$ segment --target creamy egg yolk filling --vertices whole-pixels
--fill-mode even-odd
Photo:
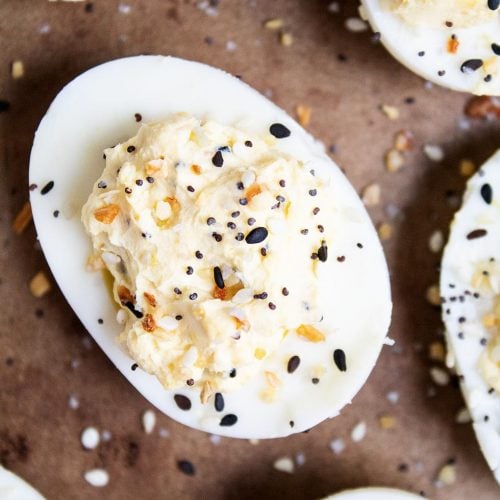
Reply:
[[[418,26],[438,27],[447,28],[453,27],[458,28],[465,28],[475,26],[493,21],[498,15],[499,10],[489,9],[488,0],[385,0],[387,7],[398,15],[408,24]]]
[[[124,324],[120,340],[140,367],[153,374],[169,389],[189,385],[200,385],[202,402],[214,392],[234,390],[258,373],[264,360],[273,355],[287,335],[296,335],[305,342],[321,342],[325,339],[318,302],[320,266],[325,265],[334,234],[328,216],[336,210],[326,181],[317,176],[310,166],[286,154],[276,147],[280,134],[251,137],[241,130],[184,114],[176,114],[161,122],[142,125],[136,136],[105,151],[106,166],[82,211],[82,220],[93,244],[92,268],[106,268],[114,278],[113,295],[120,308],[117,318]],[[289,131],[279,123],[277,131]]]

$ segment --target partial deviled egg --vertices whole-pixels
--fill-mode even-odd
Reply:
[[[348,181],[318,143],[283,111],[235,77],[205,65],[170,57],[142,56],[113,61],[89,70],[67,85],[55,99],[36,133],[30,163],[31,202],[40,243],[59,286],[83,324],[120,371],[152,403],[175,420],[207,432],[241,438],[272,438],[306,430],[337,413],[353,398],[367,378],[386,339],[391,310],[388,273],[381,245],[362,203]]]
[[[446,337],[449,351],[448,360],[450,367],[455,367],[460,378],[462,391],[471,415],[475,432],[483,453],[498,482],[500,482],[500,149],[468,182],[462,206],[453,219],[449,240],[444,252],[441,269],[441,288],[443,317],[446,327]]]
[[[43,496],[24,480],[12,472],[4,468],[0,464],[0,498],[3,500],[44,500]]]
[[[428,80],[451,89],[475,94],[496,96],[500,95],[500,0],[361,0],[360,13],[370,24],[374,32],[379,33],[381,41],[390,53],[404,65],[417,74]]]
[[[367,487],[363,488],[360,488],[348,490],[335,494],[329,496],[322,500],[422,500],[423,497],[406,491],[393,488],[379,487]]]

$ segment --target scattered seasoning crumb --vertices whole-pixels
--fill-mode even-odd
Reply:
[[[400,112],[399,114],[399,110],[397,107],[385,104],[384,103],[381,107],[382,112],[391,120],[395,120],[399,118]]]
[[[413,133],[408,130],[401,130],[396,133],[394,140],[394,148],[399,151],[404,152],[411,151],[414,146],[414,140]]]
[[[469,410],[465,407],[464,407],[458,411],[455,417],[455,422],[458,424],[467,424],[471,422],[472,420]]]
[[[85,472],[84,475],[85,480],[91,485],[95,487],[103,487],[107,485],[109,481],[109,475],[107,471],[103,469],[96,468]]]
[[[80,439],[83,447],[88,450],[95,449],[99,445],[100,439],[100,435],[98,431],[95,427],[86,427],[82,432]]]
[[[351,434],[351,438],[353,442],[359,442],[364,439],[365,436],[367,431],[367,426],[365,422],[361,421],[352,429]]]
[[[396,418],[390,415],[382,415],[379,419],[379,424],[382,429],[387,430],[393,429],[396,425]]]
[[[431,377],[433,381],[436,385],[443,386],[447,386],[450,381],[450,376],[448,372],[441,368],[437,367],[432,367],[429,371]]]
[[[382,241],[386,241],[390,239],[392,236],[393,232],[393,228],[390,224],[386,223],[381,223],[378,227],[378,233],[379,237]]]
[[[20,60],[16,60],[12,62],[11,67],[11,75],[14,80],[22,78],[24,75],[24,65],[22,61]]]
[[[16,235],[21,235],[30,223],[32,220],[32,212],[30,202],[26,202],[16,216],[12,224],[12,227]]]
[[[299,123],[304,127],[306,127],[309,125],[311,116],[311,108],[305,105],[301,104],[296,107],[296,112]]]
[[[329,446],[331,450],[334,454],[339,455],[345,448],[345,444],[343,440],[344,439],[339,438],[332,440],[329,444]]]
[[[437,163],[441,162],[444,158],[444,152],[441,146],[433,144],[426,144],[423,148],[424,154],[432,161]]]
[[[405,163],[405,159],[402,153],[396,149],[392,148],[386,153],[385,160],[385,164],[387,171],[393,173],[399,171],[403,167]]]
[[[288,457],[281,457],[276,460],[273,464],[274,469],[283,472],[290,474],[293,474],[295,468],[294,463],[292,459]]]
[[[471,176],[476,172],[477,168],[475,164],[471,160],[467,159],[461,159],[459,163],[459,174],[463,177],[467,178]]]
[[[430,251],[434,253],[438,253],[442,250],[444,243],[444,239],[443,232],[440,230],[435,230],[431,235],[429,239],[429,247]]]
[[[287,32],[282,32],[280,35],[280,42],[282,46],[287,47],[291,46],[293,43],[293,37],[291,33]]]
[[[37,298],[41,298],[43,296],[51,290],[51,284],[43,271],[39,271],[31,280],[29,284],[29,288],[32,295]]]
[[[143,429],[146,434],[151,434],[153,431],[156,424],[156,415],[153,410],[149,409],[143,413],[142,418],[142,425]]]
[[[457,478],[456,467],[454,463],[448,463],[442,467],[438,473],[437,480],[437,486],[447,486],[451,485],[455,483]]]
[[[439,285],[435,284],[430,286],[429,286],[426,291],[426,299],[428,303],[434,306],[440,306],[441,304],[441,299]]]
[[[282,19],[280,18],[275,18],[265,21],[264,26],[266,29],[273,30],[277,30],[283,27],[284,23]]]
[[[184,474],[189,476],[193,476],[196,474],[196,470],[194,466],[190,461],[186,460],[178,460],[177,465],[178,469]]]
[[[380,185],[375,183],[376,184],[371,184],[365,187],[362,193],[362,200],[366,207],[370,207],[378,205],[380,201],[381,191]]]
[[[446,352],[444,344],[440,341],[434,341],[429,344],[428,350],[429,358],[434,361],[444,363],[446,358]]]

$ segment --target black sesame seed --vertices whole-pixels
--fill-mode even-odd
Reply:
[[[500,56],[500,44],[492,43],[491,47],[494,54]]]
[[[136,148],[134,147],[136,146],[131,145],[127,147],[127,152],[130,153],[134,152]]]
[[[446,71],[444,70],[440,70],[437,72],[438,76],[444,76],[446,73]]]
[[[269,295],[265,292],[263,292],[259,294],[254,294],[253,297],[255,299],[262,299],[262,300],[267,298],[268,296]]]
[[[8,101],[4,100],[0,100],[0,113],[3,112],[8,111],[10,108],[10,104]]]
[[[481,338],[480,340],[480,344],[483,346],[485,346],[487,343],[487,339],[485,338]]]
[[[194,383],[194,379],[190,378],[192,379],[188,379],[186,382],[187,385],[189,386],[193,386],[195,382]]]
[[[247,220],[247,224],[251,226],[256,222],[255,218],[250,218]]]
[[[137,363],[133,363],[131,366],[131,370],[134,371],[138,368],[138,364]]]
[[[238,241],[242,241],[244,238],[244,234],[240,232],[235,236],[235,239]]]
[[[224,160],[221,151],[217,151],[213,157],[212,158],[212,162],[214,166],[219,167],[219,168],[223,166]]]
[[[215,395],[214,402],[214,406],[216,411],[220,412],[224,410],[225,403],[224,400],[223,395],[220,393],[216,393]]]
[[[484,229],[477,229],[468,233],[466,237],[467,237],[468,240],[471,240],[483,237],[487,235],[487,231]]]
[[[141,186],[143,185],[143,181],[140,179],[138,179],[135,181],[136,185]]]
[[[104,322],[105,321],[101,318],[98,318],[97,323],[102,325]]]
[[[43,195],[45,195],[47,194],[53,189],[54,185],[54,181],[50,181],[41,189],[40,193]]]
[[[327,261],[328,253],[328,248],[324,242],[323,241],[317,252],[319,260],[322,262],[326,262]]]
[[[309,190],[309,195],[311,196],[315,196],[317,195],[317,191],[316,189],[313,189]]]
[[[287,296],[289,295],[289,292],[287,288],[285,287],[283,288],[282,289],[282,295]]]
[[[222,273],[221,268],[217,266],[215,267],[214,268],[214,280],[216,284],[219,289],[224,289],[225,285]]]
[[[320,380],[318,380],[320,379],[315,377],[313,378],[312,378],[311,382],[316,385],[318,384]]]
[[[320,233],[323,233],[324,231],[324,226],[322,225],[318,225],[317,228]]]
[[[333,357],[335,364],[339,370],[345,372],[347,369],[346,358],[345,353],[344,351],[340,349],[336,349],[333,354]]]
[[[196,472],[194,465],[190,462],[186,460],[181,460],[177,462],[177,465],[180,471],[186,475],[191,476],[195,476]]]
[[[244,143],[246,147],[253,147],[253,145],[252,141],[248,140],[246,141],[244,142],[246,143]]]
[[[282,203],[286,201],[284,197],[280,195],[278,195],[277,197],[276,195],[276,200]]]
[[[29,189],[29,191],[33,191],[37,189],[38,187],[38,185],[34,183],[32,184],[30,184]]]
[[[106,182],[105,182],[101,180],[101,182],[100,180],[97,186],[100,189],[106,189],[107,187],[107,186]]]
[[[186,270],[186,274],[188,275],[192,275],[194,271],[192,267],[190,266],[188,266]]]
[[[239,211],[235,211],[231,213],[231,215],[233,218],[237,218],[240,214],[240,212]]]
[[[313,252],[310,257],[312,260],[316,260],[318,258],[318,254],[315,252]]]
[[[235,378],[237,374],[237,370],[234,368],[230,370],[229,377],[231,378]]]
[[[183,319],[183,316],[181,315],[176,315],[175,318],[178,322],[179,321]]]
[[[275,123],[270,126],[270,133],[275,137],[279,139],[289,137],[291,134],[290,130],[282,124],[280,123]]]
[[[248,202],[247,198],[243,198],[239,199],[239,204],[243,206],[247,205],[248,203]]]
[[[182,291],[177,287],[174,288],[174,293],[178,295],[181,295],[182,293]]]
[[[255,228],[249,232],[245,238],[246,242],[249,244],[256,244],[260,243],[266,239],[268,235],[268,230],[264,227],[257,227]]]
[[[198,249],[195,253],[195,255],[197,259],[202,259],[203,257],[203,255]]]
[[[446,26],[451,28],[452,26],[453,28],[453,22],[449,21],[445,21],[445,24]]]
[[[483,66],[483,61],[480,59],[470,59],[468,60],[467,60],[463,63],[462,64],[460,68],[463,73],[467,74],[471,74]]]
[[[243,190],[244,188],[244,186],[243,181],[242,183],[241,181],[237,183],[236,186],[238,190]]]
[[[483,80],[487,83],[490,83],[488,82],[492,81],[492,76],[491,74],[487,74],[484,78]]]
[[[222,146],[217,149],[218,151],[223,152],[229,152],[231,151],[230,147],[226,145],[227,146]]]
[[[337,261],[341,263],[345,261],[346,257],[345,259],[345,256],[338,256],[337,259]]]
[[[315,207],[313,210],[313,215],[317,215],[319,213],[320,209],[319,207]]]
[[[142,121],[142,115],[139,113],[135,113],[134,116],[136,122],[138,122]]]
[[[221,420],[219,425],[222,426],[233,426],[237,421],[238,420],[236,415],[232,414],[226,414]]]
[[[130,187],[126,187],[124,190],[126,194],[130,194],[132,193],[132,189]]]
[[[269,301],[268,306],[270,310],[274,310],[276,309],[276,305],[274,303],[270,302]]]
[[[490,204],[491,204],[493,198],[493,194],[492,189],[490,184],[485,184],[481,186],[480,192],[481,196],[485,202],[485,203]]]
[[[233,230],[236,229],[237,226],[236,225],[234,222],[228,222],[227,225],[227,227]]]
[[[309,229],[303,229],[300,231],[302,235],[307,235],[309,231],[307,230]]]
[[[279,182],[280,187],[284,188],[286,185],[286,184],[285,180],[281,179]]]
[[[189,185],[188,187],[187,185],[187,190],[192,193],[193,192],[195,192],[195,190],[193,186]]]
[[[134,305],[132,302],[128,301],[124,302],[123,305],[129,309],[136,318],[141,319],[143,318],[143,313],[140,311],[136,310]]]
[[[178,407],[182,410],[187,411],[191,409],[192,403],[191,405],[191,400],[186,396],[179,394],[175,394],[174,396],[174,400]]]
[[[55,210],[53,213],[54,218],[58,218],[60,213],[60,211],[59,210]]]
[[[214,224],[216,223],[216,219],[212,217],[208,217],[206,222],[209,226]]]
[[[189,295],[189,299],[192,300],[196,300],[198,298],[198,294],[197,293],[193,293]]]
[[[287,371],[290,375],[291,374],[299,367],[301,361],[299,356],[295,355],[288,360],[287,367]]]
[[[417,55],[420,57],[423,57],[425,55],[425,51],[419,51]]]
[[[155,182],[155,179],[153,177],[149,176],[147,176],[146,179],[147,182],[151,184]]]
[[[263,257],[267,256],[267,249],[263,247],[263,248],[260,249],[260,252]]]
[[[223,238],[219,233],[214,232],[213,231],[212,236],[217,242],[221,242]]]
[[[488,0],[488,8],[491,10],[497,10],[500,6],[500,0]]]
[[[289,424],[291,428],[293,428],[295,424],[294,421],[291,420],[290,422],[289,420]]]

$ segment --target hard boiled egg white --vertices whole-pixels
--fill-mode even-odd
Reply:
[[[377,487],[365,487],[367,488],[362,488],[344,491],[327,497],[323,500],[421,500],[422,496],[417,495],[401,490],[391,488]]]
[[[500,291],[500,276],[497,263],[500,259],[500,150],[468,182],[461,209],[457,213],[452,224],[449,240],[444,253],[441,270],[441,294],[443,298],[443,317],[446,327],[446,336],[449,350],[450,364],[455,364],[456,370],[461,379],[461,387],[472,418],[475,432],[484,455],[496,478],[500,483],[500,394],[488,384],[480,371],[480,367],[490,335],[484,323],[485,317],[492,313],[496,296]],[[497,371],[500,366],[497,361]]]
[[[427,24],[411,25],[389,8],[390,0],[361,0],[362,5],[360,10],[362,17],[366,18],[374,31],[380,34],[380,40],[391,54],[409,69],[427,80],[451,89],[482,95],[500,96],[500,9],[496,0],[482,0],[496,12],[491,21],[467,27],[456,27],[440,19],[430,19]],[[450,17],[454,14],[450,12]]]
[[[18,476],[4,468],[0,464],[0,498],[3,500],[44,500],[44,497],[31,486]]]
[[[320,145],[283,111],[240,80],[210,66],[170,57],[140,56],[113,61],[87,71],[65,87],[51,105],[36,134],[30,161],[30,182],[39,188],[30,192],[34,219],[42,248],[56,280],[73,309],[92,336],[116,366],[149,401],[175,420],[207,432],[242,438],[272,438],[306,430],[327,418],[335,416],[358,392],[372,369],[385,339],[390,319],[391,305],[388,274],[383,252],[375,231],[359,198],[340,170],[324,153]],[[212,401],[204,405],[199,401],[199,390],[187,386],[177,391],[165,390],[155,378],[139,369],[132,370],[133,361],[117,341],[121,327],[116,320],[117,311],[101,274],[86,271],[86,262],[91,250],[90,242],[80,221],[80,211],[104,167],[103,150],[135,135],[139,126],[134,117],[138,112],[145,121],[161,120],[175,112],[185,112],[266,137],[272,123],[283,123],[291,132],[290,137],[279,140],[278,147],[311,166],[317,173],[329,179],[331,195],[337,202],[337,212],[330,215],[339,228],[336,244],[320,278],[320,301],[324,312],[323,329],[327,337],[325,342],[314,344],[292,335],[287,335],[276,354],[263,361],[262,372],[235,392],[225,394],[224,412],[217,412]],[[277,373],[283,383],[279,396],[274,402],[264,402],[260,396],[265,383],[264,373],[267,369]],[[311,383],[312,369],[319,362],[329,367],[318,384]],[[292,374],[287,373],[286,361],[292,355],[300,355],[302,365]],[[333,352],[342,349],[348,363],[345,371],[334,363]],[[189,399],[190,405],[179,407],[174,396],[179,394]]]

